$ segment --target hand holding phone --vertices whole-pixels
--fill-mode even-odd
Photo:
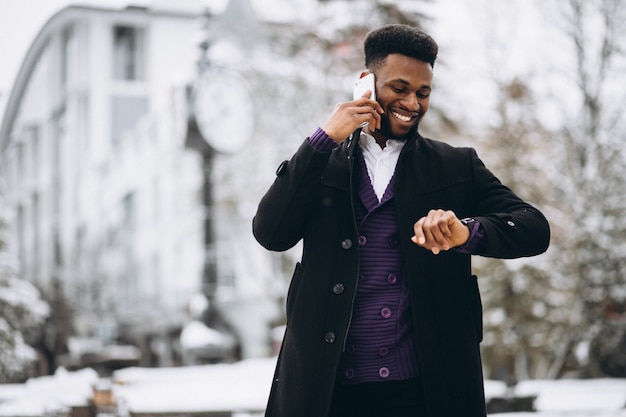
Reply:
[[[375,99],[375,83],[374,74],[369,74],[365,73],[354,85],[353,93],[354,99],[348,102],[340,103],[336,106],[333,112],[321,127],[328,136],[337,143],[344,141],[359,125],[362,127],[369,126],[372,132],[380,128],[381,116],[384,112],[381,106]],[[367,91],[371,92],[369,99],[374,101],[366,101],[362,99]],[[357,120],[360,124],[354,125]]]
[[[376,100],[375,91],[375,77],[373,73],[369,73],[356,81],[354,86],[353,93],[353,99],[355,100],[362,97],[368,90],[371,91],[370,100]]]

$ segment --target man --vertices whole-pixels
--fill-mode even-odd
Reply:
[[[428,109],[437,44],[426,32],[404,25],[388,25],[369,33],[365,41],[366,72],[375,74],[375,101],[368,90],[363,97],[338,105],[325,123],[306,139],[292,158],[279,166],[276,180],[262,200],[252,225],[256,239],[268,249],[282,252],[304,239],[302,260],[295,267],[286,302],[287,326],[266,413],[270,417],[409,417],[476,417],[486,415],[479,345],[482,338],[481,304],[476,278],[471,275],[470,254],[502,258],[532,256],[546,251],[549,241],[549,225],[542,214],[506,187],[484,166],[472,148],[457,148],[420,136],[416,129]]]

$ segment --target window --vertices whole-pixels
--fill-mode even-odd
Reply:
[[[11,149],[9,148],[4,154],[0,154],[1,158],[0,163],[0,184],[4,180],[9,185],[13,185],[13,176],[12,172],[13,166],[13,162],[11,156]]]
[[[25,277],[29,274],[26,270],[28,264],[27,259],[26,224],[27,220],[26,215],[26,211],[23,205],[20,204],[17,210],[17,228],[16,232],[17,240],[17,254],[19,263],[20,273],[21,277]]]
[[[126,80],[130,81],[143,79],[143,55],[142,51],[143,47],[142,31],[140,29],[128,26],[115,26],[113,30],[114,41],[113,44],[113,75],[115,80]]]
[[[72,27],[68,27],[63,31],[62,38],[62,59],[61,63],[62,67],[61,72],[61,77],[62,85],[67,86],[71,84],[75,80],[77,73],[76,65],[77,63],[77,41]]]
[[[16,143],[17,167],[16,173],[18,181],[23,181],[26,175],[26,153],[25,146],[23,142]]]
[[[41,238],[40,234],[41,222],[41,206],[39,194],[34,193],[32,197],[31,209],[32,247],[31,272],[33,281],[35,282],[39,279],[41,256],[40,252]]]
[[[27,136],[27,141],[29,144],[30,155],[29,156],[30,166],[30,170],[29,174],[32,179],[38,179],[40,173],[41,155],[40,134],[39,130],[37,126],[33,126],[28,129]]]
[[[112,144],[117,145],[121,142],[121,138],[123,134],[134,129],[138,122],[148,111],[148,101],[146,97],[120,96],[112,96],[111,106],[112,126],[111,124]]]
[[[54,252],[55,254],[55,259],[60,266],[61,257],[60,234],[57,232],[62,229],[61,226],[62,215],[61,210],[62,208],[61,203],[63,190],[62,183],[63,155],[64,142],[66,137],[65,126],[66,119],[65,108],[54,114],[53,123],[52,152],[51,171],[52,176],[51,180],[52,208],[52,223],[55,230],[54,238],[59,240],[55,242]]]
[[[76,97],[77,103],[76,112],[77,116],[75,119],[76,128],[79,150],[80,155],[87,157],[91,146],[89,132],[89,100],[87,94],[81,94]]]
[[[136,195],[133,193],[126,194],[121,202],[121,220],[119,226],[122,231],[121,249],[124,257],[123,284],[123,298],[126,302],[122,309],[133,310],[137,305],[138,297],[138,277],[140,273],[138,266],[136,250],[137,212],[137,206]]]
[[[123,213],[122,226],[125,231],[129,232],[129,236],[133,235],[136,228],[136,199],[134,193],[129,193],[124,196],[122,203],[122,207]]]

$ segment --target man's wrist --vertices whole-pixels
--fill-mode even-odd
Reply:
[[[331,139],[325,131],[321,128],[317,128],[309,138],[309,142],[314,149],[319,152],[327,152],[331,151],[339,145]]]
[[[467,227],[468,227],[470,233],[470,237],[471,235],[478,223],[476,219],[469,217],[468,218],[464,218],[459,221]]]
[[[469,218],[460,219],[460,222],[465,225],[468,229],[470,234],[468,240],[462,245],[454,248],[456,252],[470,254],[475,253],[481,250],[484,244],[485,236],[484,231],[479,221],[474,218],[468,217]]]

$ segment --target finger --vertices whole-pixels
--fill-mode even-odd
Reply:
[[[423,226],[424,234],[428,243],[433,244],[437,244],[440,240],[440,233],[438,225],[439,219],[439,214],[437,211],[431,210],[425,219]]]
[[[450,220],[447,216],[443,216],[440,220],[438,224],[439,229],[442,235],[446,241],[448,241],[452,234],[450,228]]]
[[[376,111],[374,115],[375,123],[375,129],[372,130],[380,130],[382,126],[382,119],[381,114]]]
[[[362,126],[369,125],[371,130],[374,131],[377,123],[375,117],[370,113],[356,113],[352,116],[357,126]]]
[[[436,214],[432,209],[427,216],[423,217],[415,224],[414,228],[415,234],[417,238],[417,243],[426,248],[430,250],[435,243],[436,245],[436,239],[434,235],[433,225],[436,220],[435,218]]]
[[[358,122],[359,125],[369,124],[371,130],[375,131],[380,128],[381,120],[381,116],[372,107],[368,106],[364,106],[360,107],[356,107],[354,110],[354,117]]]
[[[424,230],[427,242],[430,245],[439,252],[441,250],[448,250],[450,247],[450,230],[448,226],[448,215],[442,210],[432,210],[429,214],[424,224]]]
[[[413,242],[421,246],[422,246],[426,243],[426,239],[424,235],[423,228],[423,224],[425,220],[425,218],[420,218],[414,225],[414,235],[411,239]]]
[[[384,111],[382,107],[378,101],[370,99],[369,97],[371,96],[371,91],[367,90],[365,94],[360,98],[357,99],[353,101],[354,104],[358,106],[369,106],[373,108],[378,114],[384,114]]]

